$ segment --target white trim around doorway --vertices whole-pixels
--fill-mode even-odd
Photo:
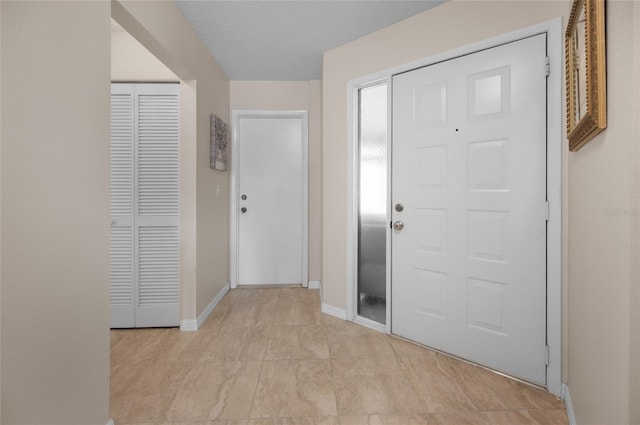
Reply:
[[[357,316],[357,246],[358,228],[357,205],[357,159],[358,129],[357,121],[358,113],[358,90],[373,84],[387,82],[389,91],[389,109],[391,113],[391,80],[394,75],[532,36],[547,33],[547,54],[549,58],[549,75],[547,81],[547,199],[549,203],[549,219],[547,223],[547,344],[549,348],[549,359],[547,369],[547,390],[558,397],[562,396],[562,333],[562,192],[562,134],[563,124],[562,117],[563,45],[562,18],[556,18],[545,22],[452,50],[349,81],[347,93],[347,267],[346,319],[350,321],[363,322]],[[387,244],[387,306],[391,306],[390,273],[390,244]],[[392,330],[390,308],[387,308],[387,323],[376,328],[389,334]],[[391,125],[388,125],[388,152],[390,152],[390,139]]]
[[[238,188],[238,156],[239,152],[238,145],[238,122],[240,118],[255,117],[266,118],[270,117],[279,118],[298,118],[302,120],[303,129],[302,148],[302,266],[302,284],[305,288],[309,286],[308,277],[308,171],[308,112],[304,110],[232,110],[232,134],[230,180],[230,223],[229,254],[230,288],[232,289],[238,286]]]

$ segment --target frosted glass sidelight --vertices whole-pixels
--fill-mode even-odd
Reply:
[[[386,321],[386,242],[387,174],[387,85],[385,83],[360,89],[359,94],[359,147],[358,158],[359,176],[358,199],[359,206],[358,241],[358,315],[385,325]]]

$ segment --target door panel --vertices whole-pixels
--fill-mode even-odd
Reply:
[[[302,169],[304,132],[306,128],[301,117],[279,116],[245,116],[238,118],[239,162],[238,181],[239,207],[241,211],[238,218],[238,284],[243,285],[280,284],[302,284],[303,207]]]
[[[110,197],[111,219],[110,266],[110,281],[111,327],[134,327],[134,283],[135,279],[134,258],[135,242],[133,225],[134,221],[134,146],[134,113],[133,84],[114,84],[111,88],[111,154]]]
[[[393,78],[393,203],[405,204],[404,212],[393,211],[393,221],[404,221],[404,230],[392,232],[393,332],[412,340],[539,384],[545,385],[546,213],[546,112],[545,35],[540,35],[399,75]]]
[[[179,326],[179,133],[178,86],[174,84],[138,84],[136,88],[137,127],[136,162],[136,229],[137,277],[135,322],[137,327],[170,326]]]

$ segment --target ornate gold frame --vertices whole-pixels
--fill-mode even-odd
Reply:
[[[606,111],[606,62],[605,39],[605,0],[574,0],[572,9],[565,37],[565,69],[566,75],[567,129],[570,151],[576,151],[607,126]],[[576,37],[584,31],[584,43]],[[585,77],[585,82],[580,86],[579,76]],[[579,51],[580,46],[584,46],[584,51]],[[587,90],[578,90],[582,86]],[[581,16],[586,19],[581,20]]]

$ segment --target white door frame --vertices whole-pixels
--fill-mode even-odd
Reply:
[[[549,204],[549,219],[547,223],[547,315],[546,320],[547,344],[549,348],[549,360],[547,368],[547,390],[560,398],[562,391],[562,242],[562,192],[562,117],[563,45],[562,18],[556,18],[548,21],[445,52],[349,81],[347,95],[347,240],[347,303],[347,320],[362,321],[357,318],[357,242],[358,232],[357,201],[358,103],[358,90],[374,83],[387,82],[389,90],[389,124],[391,117],[391,83],[393,75],[419,68],[539,34],[547,33],[547,54],[549,58],[549,75],[547,79],[547,200]],[[382,327],[389,335],[392,329],[391,317],[390,244],[387,243],[387,324]],[[391,152],[391,125],[388,124],[387,152]],[[388,191],[391,191],[391,173],[388,173]],[[386,221],[390,221],[389,208]]]
[[[238,240],[239,210],[238,189],[239,141],[238,126],[240,118],[292,118],[301,119],[303,131],[302,140],[302,255],[302,287],[308,287],[308,112],[303,110],[232,110],[232,134],[230,180],[230,248],[229,253],[230,269],[230,287],[235,289],[238,285],[238,260],[239,250]]]

